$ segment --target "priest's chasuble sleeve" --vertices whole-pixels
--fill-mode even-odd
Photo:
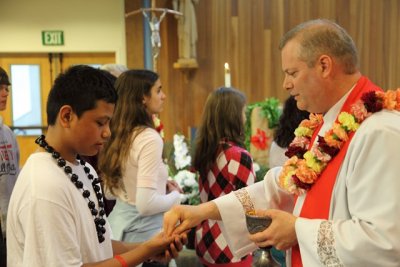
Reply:
[[[349,146],[347,153],[339,170],[333,190],[328,220],[298,218],[295,226],[302,259],[303,266],[400,266],[400,116],[400,112],[383,110],[374,114],[363,122],[355,134]],[[222,218],[221,228],[232,251],[240,257],[257,248],[249,239],[242,205],[234,193],[214,200],[218,208]],[[282,167],[277,167],[270,170],[262,181],[245,188],[255,209],[281,209],[291,212],[298,217],[306,195],[299,196],[295,205],[292,197],[280,189],[277,182]],[[320,130],[319,135],[330,129],[338,114],[347,95],[324,115],[324,124]],[[290,251],[286,253],[287,265],[291,266]]]

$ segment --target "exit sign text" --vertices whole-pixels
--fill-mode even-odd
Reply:
[[[63,31],[42,31],[42,41],[43,45],[53,45],[55,46],[60,45],[64,45],[64,38]]]

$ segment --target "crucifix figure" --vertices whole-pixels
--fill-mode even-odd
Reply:
[[[147,14],[143,10],[143,14],[147,19],[149,23],[152,34],[151,37],[151,42],[153,47],[161,47],[161,41],[159,33],[160,25],[160,24],[164,17],[166,13],[166,11],[163,12],[159,19],[158,20],[156,16],[152,16],[152,17],[150,20]]]
[[[147,11],[142,11],[142,12],[144,16],[147,20],[149,24],[151,32],[151,39],[152,51],[153,57],[158,57],[160,48],[161,48],[161,40],[159,31],[160,29],[160,24],[167,12],[165,9],[159,18],[158,19],[156,15],[152,15],[150,19],[146,12]]]
[[[161,46],[160,29],[160,24],[163,19],[168,12],[175,15],[182,16],[182,13],[174,10],[163,8],[155,8],[155,1],[153,0],[151,8],[142,8],[126,14],[125,17],[128,17],[134,14],[142,13],[148,22],[151,32],[152,58],[153,56],[153,70],[156,71],[157,67],[157,58],[159,54]],[[161,12],[160,18],[159,16],[158,18],[156,12]]]

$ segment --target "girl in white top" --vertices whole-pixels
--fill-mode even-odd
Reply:
[[[147,240],[161,229],[162,225],[163,213],[180,202],[180,188],[173,182],[167,180],[168,176],[167,168],[162,159],[163,141],[160,135],[155,129],[152,116],[162,111],[165,98],[159,77],[156,73],[148,70],[128,70],[119,76],[115,85],[119,97],[115,110],[114,117],[110,124],[112,136],[100,155],[99,162],[99,167],[107,191],[116,197],[116,204],[109,216],[109,221],[115,238],[123,241],[140,242]]]

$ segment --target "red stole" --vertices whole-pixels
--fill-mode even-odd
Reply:
[[[344,144],[340,151],[328,164],[317,181],[307,193],[299,217],[314,219],[328,219],[332,192],[336,179],[337,175],[347,151],[349,145],[354,134],[353,131],[349,136],[349,140]],[[371,82],[366,77],[362,76],[355,87],[351,92],[345,102],[340,112],[346,111],[350,113],[351,107],[356,101],[360,99],[363,94],[370,91],[380,91],[382,90]],[[292,266],[297,267],[303,266],[302,264],[300,252],[298,244],[292,248]],[[311,140],[309,149],[310,149],[322,125],[317,129],[316,129]]]

